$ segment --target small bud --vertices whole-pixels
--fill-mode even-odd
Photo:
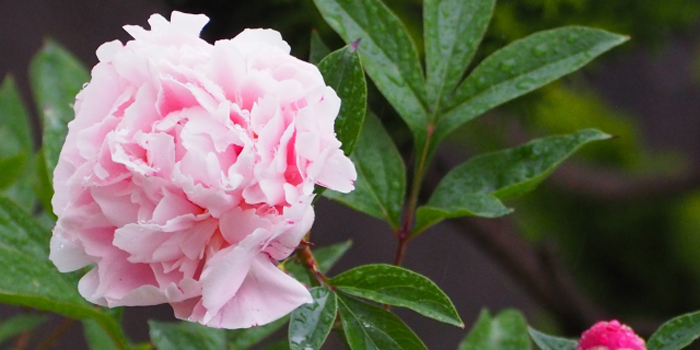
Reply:
[[[628,325],[620,324],[616,319],[609,322],[600,321],[583,333],[576,350],[646,350],[645,341],[635,333]]]

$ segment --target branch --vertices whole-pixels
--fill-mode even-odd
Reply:
[[[633,176],[607,170],[599,169],[571,162],[567,162],[556,171],[551,178],[552,184],[568,192],[585,197],[599,198],[605,200],[622,200],[653,199],[661,197],[670,197],[700,188],[700,170],[693,169],[677,175]]]
[[[514,233],[512,221],[508,219],[481,219],[470,218],[449,221],[459,227],[459,231],[462,236],[473,241],[479,245],[489,254],[495,257],[502,267],[540,303],[553,314],[566,333],[576,334],[592,325],[596,321],[608,318],[607,312],[580,293],[569,276],[565,272],[551,245],[533,247]]]

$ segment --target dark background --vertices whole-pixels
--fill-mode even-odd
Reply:
[[[646,337],[666,318],[700,308],[700,176],[697,170],[700,163],[700,92],[698,81],[699,13],[696,0],[645,1],[557,0],[503,0],[497,4],[496,14],[478,59],[506,43],[535,31],[572,23],[591,25],[633,35],[633,40],[575,75],[492,112],[459,131],[441,151],[426,186],[428,191],[446,170],[475,153],[512,146],[538,136],[593,126],[620,138],[587,150],[563,167],[534,194],[511,204],[517,213],[502,220],[462,220],[435,226],[409,245],[405,266],[432,278],[453,299],[468,329],[484,306],[495,312],[512,306],[523,311],[532,325],[564,335],[575,336],[598,318],[618,318],[630,324]],[[207,1],[103,0],[0,0],[0,75],[13,74],[37,123],[27,77],[27,64],[48,36],[67,47],[89,67],[97,62],[94,51],[103,41],[130,39],[120,27],[125,24],[147,25],[148,15],[157,12],[167,16],[172,9],[207,13],[213,20],[202,35],[209,40],[233,36],[245,27],[270,27],[280,30],[298,57],[307,58],[309,30],[316,28],[328,44],[336,49],[342,43],[322,21],[310,0]],[[351,239],[355,244],[331,274],[365,263],[392,261],[397,243],[386,224],[322,198],[316,205],[317,218],[311,239],[319,246]],[[431,349],[454,349],[468,331],[444,325],[401,310],[396,310]],[[170,306],[125,309],[124,325],[135,341],[148,341],[146,319],[172,319]],[[381,98],[374,97],[370,102],[407,156],[411,148],[404,126]],[[387,2],[404,19],[413,35],[420,41],[420,0]],[[56,345],[58,349],[85,349],[78,322]],[[57,315],[34,336],[44,336],[61,321]],[[21,311],[19,307],[0,307],[0,320]],[[335,339],[323,348],[342,348]],[[29,349],[39,342],[32,339]]]

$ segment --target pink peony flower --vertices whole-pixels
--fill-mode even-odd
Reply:
[[[589,329],[583,333],[576,350],[646,350],[645,341],[635,334],[633,330],[627,325],[620,324],[617,320],[608,322],[602,321],[597,323]]]
[[[341,192],[351,192],[357,174],[350,160],[343,154],[334,133],[334,123],[341,102],[315,66],[290,56],[290,47],[275,30],[249,29],[230,40],[219,40],[212,46],[198,37],[208,17],[173,12],[170,22],[158,14],[149,19],[151,31],[134,25],[123,27],[135,40],[107,42],[97,49],[98,64],[92,70],[92,81],[76,96],[75,113],[54,174],[55,195],[52,202],[58,220],[52,235],[50,259],[63,273],[96,264],[79,282],[79,293],[91,302],[112,307],[171,303],[177,317],[214,327],[241,328],[272,322],[312,299],[306,287],[277,268],[277,262],[291,254],[314,222],[313,189],[316,183]]]

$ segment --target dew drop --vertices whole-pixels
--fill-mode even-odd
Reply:
[[[499,67],[501,71],[507,72],[511,70],[512,70],[515,65],[515,61],[514,59],[510,59],[502,62]]]
[[[567,37],[567,42],[572,43],[579,39],[579,35],[576,33],[570,33]]]
[[[540,57],[544,55],[547,51],[548,48],[546,43],[542,43],[538,45],[533,49],[533,54],[538,57]]]
[[[528,90],[532,89],[533,85],[535,85],[535,80],[532,78],[525,78],[523,79],[517,83],[516,87],[521,90]]]

